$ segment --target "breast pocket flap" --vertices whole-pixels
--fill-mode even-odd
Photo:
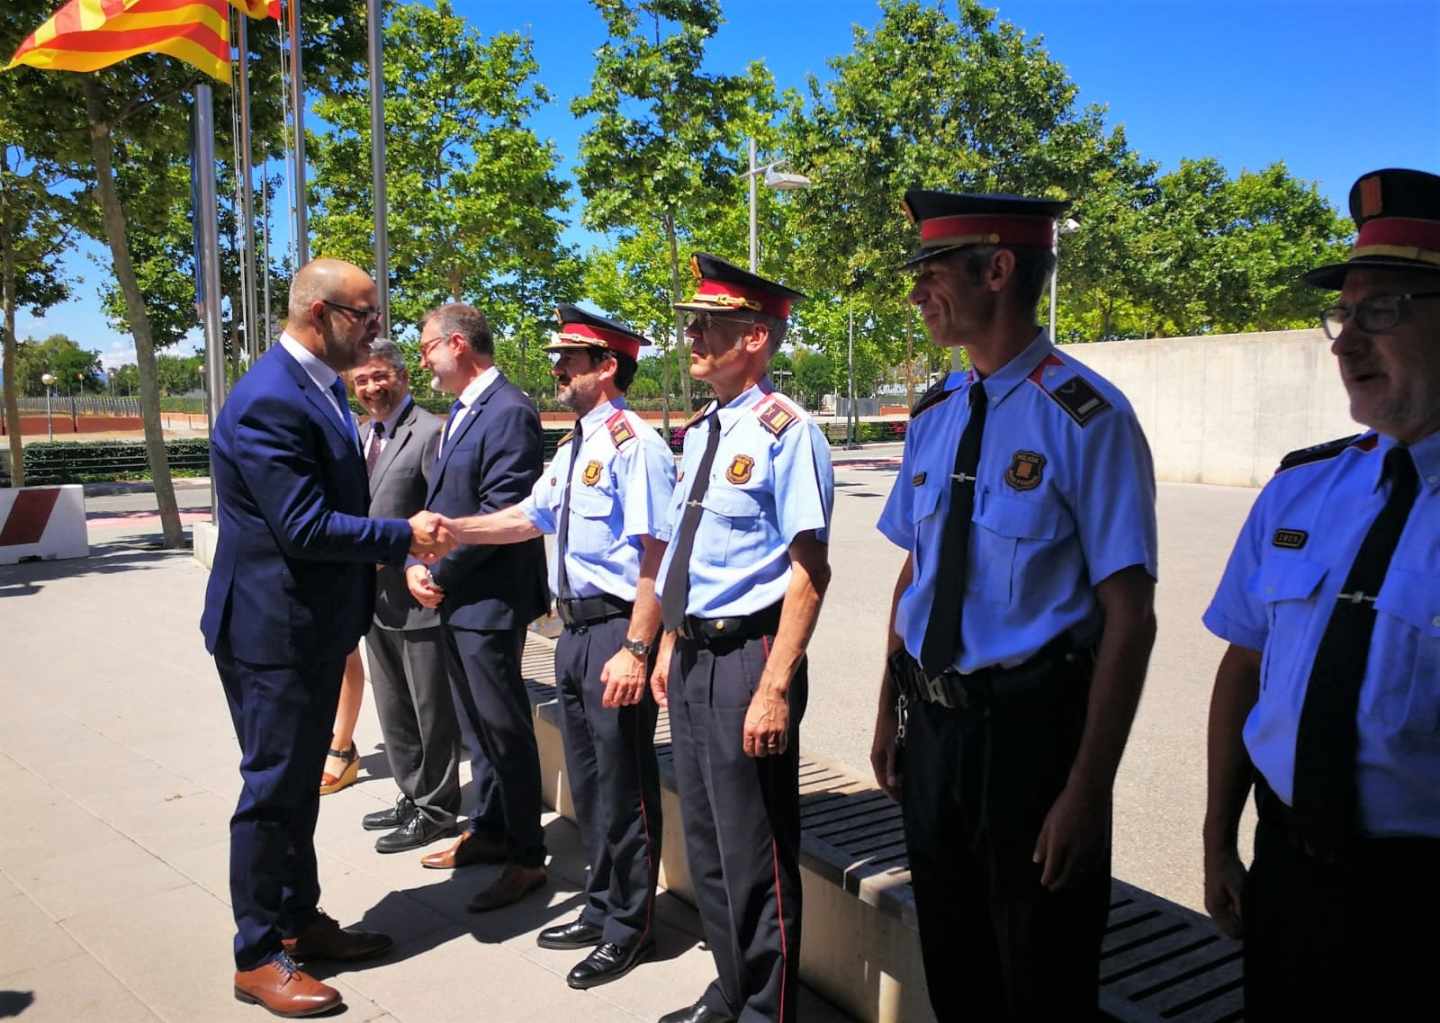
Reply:
[[[752,518],[761,514],[761,505],[757,498],[745,491],[731,487],[718,486],[710,488],[702,502],[705,508],[715,513],[733,519]]]
[[[1262,563],[1252,582],[1251,589],[1256,598],[1266,603],[1295,600],[1308,600],[1313,596],[1327,573],[1326,566],[1307,559],[1295,557],[1271,557]]]
[[[1061,536],[1066,520],[1062,509],[1052,501],[1019,499],[992,493],[987,495],[974,516],[973,521],[999,535],[1019,539],[1053,539]]]
[[[1440,576],[1406,569],[1390,567],[1376,601],[1377,611],[1401,620],[1421,631],[1423,635],[1440,638]]]

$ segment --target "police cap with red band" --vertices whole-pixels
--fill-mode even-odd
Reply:
[[[920,237],[917,249],[900,267],[910,267],[930,259],[969,247],[985,245],[1038,248],[1053,252],[1055,220],[1071,205],[1068,201],[1032,199],[1008,194],[958,194],[912,188],[905,193],[903,208],[906,216],[919,227]]]
[[[782,320],[788,318],[792,305],[807,298],[804,294],[758,276],[707,253],[694,253],[691,258],[691,271],[697,282],[696,292],[688,301],[675,303],[675,309],[721,314],[763,313]]]
[[[553,340],[544,350],[551,352],[587,348],[596,348],[627,356],[633,360],[638,360],[640,347],[652,344],[649,340],[622,323],[591,313],[572,304],[560,304],[555,310],[560,326]]]
[[[1350,212],[1359,232],[1346,262],[1321,266],[1306,273],[1303,278],[1306,283],[1319,288],[1340,289],[1347,273],[1355,269],[1416,270],[1440,273],[1440,176],[1421,171],[1404,169],[1382,169],[1363,175],[1352,187],[1349,198]]]

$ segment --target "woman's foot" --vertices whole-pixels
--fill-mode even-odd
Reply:
[[[329,749],[321,779],[319,791],[321,795],[333,794],[353,784],[358,779],[359,765],[358,749],[352,740],[348,750],[338,751],[333,748]]]

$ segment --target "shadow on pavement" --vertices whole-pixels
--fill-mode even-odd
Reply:
[[[0,990],[0,1018],[10,1018],[19,1016],[35,1002],[35,996],[32,991],[25,991]]]
[[[42,589],[45,583],[68,578],[93,575],[106,575],[155,568],[160,563],[179,557],[188,558],[192,555],[188,549],[172,550],[148,550],[135,545],[113,543],[91,546],[89,556],[82,558],[27,562],[16,565],[0,566],[0,598],[32,595]]]

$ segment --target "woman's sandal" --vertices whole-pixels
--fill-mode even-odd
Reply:
[[[343,760],[346,765],[338,776],[323,771],[319,791],[321,795],[333,794],[355,783],[358,778],[359,768],[359,758],[357,746],[352,742],[347,751],[328,750],[328,756]]]

